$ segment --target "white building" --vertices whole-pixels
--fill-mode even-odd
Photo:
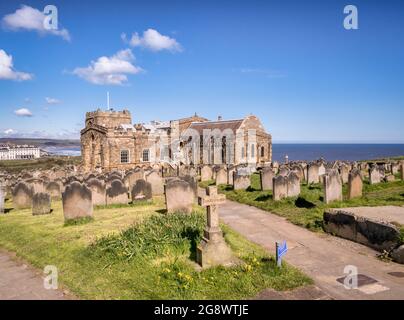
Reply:
[[[0,145],[0,160],[16,160],[33,159],[40,158],[40,150],[38,147],[26,145],[12,145],[14,146],[6,145]]]

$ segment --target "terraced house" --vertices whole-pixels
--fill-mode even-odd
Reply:
[[[178,164],[226,164],[259,163],[270,162],[272,158],[272,136],[266,132],[260,120],[252,114],[241,119],[231,120],[224,120],[220,117],[214,122],[195,114],[191,117],[168,121],[153,121],[147,124],[132,124],[131,113],[127,110],[119,111],[111,110],[99,110],[86,113],[85,127],[81,132],[81,145],[84,167],[86,171],[101,170],[108,171],[118,169],[128,169],[136,165],[150,165],[163,163]]]

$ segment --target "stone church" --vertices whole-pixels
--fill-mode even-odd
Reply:
[[[211,121],[196,114],[190,117],[177,120],[165,121],[153,121],[148,124],[132,124],[131,114],[128,110],[118,111],[111,109],[106,111],[100,110],[86,113],[85,127],[81,132],[81,147],[84,169],[88,171],[100,170],[105,171],[128,169],[138,166],[151,166],[155,164],[168,163],[172,165],[185,164],[193,165],[206,164],[255,164],[271,162],[272,156],[272,136],[266,132],[260,121],[256,116],[250,115],[242,119],[232,120],[222,120],[220,116],[217,121]]]

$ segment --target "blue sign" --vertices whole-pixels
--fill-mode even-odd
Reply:
[[[281,242],[283,243],[277,242],[276,243],[276,256],[277,264],[280,268],[281,266],[281,262],[282,256],[283,256],[287,253],[288,249],[286,241]]]

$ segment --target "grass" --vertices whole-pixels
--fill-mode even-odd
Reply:
[[[368,181],[364,181],[363,197],[351,200],[347,200],[347,185],[343,185],[343,190],[344,200],[332,203],[327,205],[323,201],[323,188],[322,184],[315,184],[311,185],[303,184],[301,187],[301,193],[299,197],[291,198],[287,198],[280,201],[272,201],[272,191],[260,191],[260,176],[254,173],[251,177],[251,187],[247,190],[233,190],[232,186],[223,185],[219,186],[219,190],[226,195],[228,199],[260,208],[284,217],[291,222],[295,224],[309,229],[313,231],[323,231],[323,213],[326,208],[336,208],[366,206],[376,206],[393,205],[404,206],[404,181],[398,181],[370,185]]]
[[[64,226],[61,202],[53,202],[53,214],[44,216],[32,216],[30,210],[12,210],[6,215],[0,216],[0,247],[16,252],[19,256],[41,270],[47,265],[54,265],[58,267],[59,284],[80,298],[87,299],[241,299],[253,297],[262,290],[269,287],[278,290],[286,290],[311,283],[311,280],[295,268],[285,264],[282,269],[276,268],[274,259],[263,248],[252,243],[224,225],[225,239],[242,262],[239,266],[230,268],[216,267],[200,271],[195,268],[194,257],[195,247],[200,240],[205,222],[205,216],[200,207],[195,207],[195,212],[191,215],[162,215],[164,204],[162,197],[156,197],[153,202],[126,206],[121,208],[112,206],[95,208],[93,221],[83,224]],[[11,208],[13,203],[6,201],[7,208]]]
[[[81,163],[81,157],[65,156],[59,156],[57,157],[51,157],[43,158],[28,160],[4,160],[0,161],[0,171],[4,171],[16,174],[23,170],[33,171],[34,170],[48,170],[56,166],[61,166],[61,167],[69,165],[77,165]]]

